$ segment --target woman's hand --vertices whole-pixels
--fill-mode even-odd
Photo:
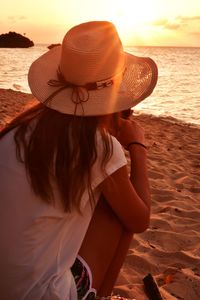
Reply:
[[[127,119],[120,118],[119,125],[119,130],[116,137],[121,144],[124,148],[127,148],[128,144],[129,144],[132,142],[138,142],[142,144],[145,144],[145,139],[144,130],[137,122]]]

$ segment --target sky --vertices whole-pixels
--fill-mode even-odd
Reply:
[[[95,20],[107,20],[113,22],[116,26],[123,43],[126,46],[137,46],[141,45],[156,46],[185,46],[200,47],[200,0],[102,0],[0,0],[0,34],[14,31],[25,35],[36,43],[61,43],[63,37],[69,28],[80,23]]]

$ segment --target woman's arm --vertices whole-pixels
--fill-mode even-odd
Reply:
[[[126,229],[135,233],[144,231],[149,226],[150,208],[151,204],[146,164],[146,149],[137,144],[132,144],[129,148],[131,163],[130,179],[129,177],[127,167],[125,166],[119,169],[110,176],[104,180],[100,186],[101,190],[109,204],[123,225]],[[138,142],[144,144],[144,130],[135,122],[121,119],[120,130],[117,137],[121,144],[126,148],[131,142]]]
[[[132,232],[143,232],[147,227],[149,222],[150,206],[150,200],[147,175],[146,174],[146,153],[145,149],[140,149],[140,145],[135,145],[129,147],[131,162],[131,174],[129,179],[128,171],[126,166],[122,167],[105,180],[101,185],[101,189],[104,196],[103,198],[102,194],[96,207],[82,246],[79,253],[87,262],[91,269],[93,276],[93,287],[97,289],[97,296],[103,296],[110,295],[117,277],[120,269],[123,263],[132,239]],[[123,120],[120,132],[122,134],[118,136],[119,141],[126,147],[128,143],[133,141],[144,142],[139,134],[140,128],[135,130],[133,124],[129,122],[124,123]]]

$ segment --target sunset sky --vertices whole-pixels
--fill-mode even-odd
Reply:
[[[19,33],[24,34],[36,43],[54,43],[61,42],[63,36],[68,29],[74,25],[87,21],[94,20],[108,20],[114,22],[118,30],[124,45],[182,46],[195,46],[200,47],[200,0],[102,0],[7,0],[1,0],[0,21],[0,33],[5,33],[9,31],[15,31]]]

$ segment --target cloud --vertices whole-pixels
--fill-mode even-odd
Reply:
[[[159,19],[151,23],[152,25],[157,26],[165,26],[168,22],[168,20],[166,19]]]
[[[159,19],[150,24],[150,25],[161,27],[167,30],[172,30],[170,31],[177,30],[185,30],[190,28],[188,27],[194,27],[195,29],[195,25],[199,27],[200,16],[178,16],[173,19]]]
[[[199,21],[200,20],[200,16],[177,16],[177,18],[175,19],[182,21],[180,22],[189,21]]]
[[[176,19],[172,21],[167,19],[160,19],[158,20],[154,21],[156,22],[151,23],[152,25],[162,27],[169,30],[175,30],[179,29],[181,25],[179,21],[178,23]]]
[[[24,20],[28,18],[26,17],[22,15],[22,16],[19,17],[19,20]]]
[[[167,29],[172,30],[176,30],[180,28],[181,26],[181,24],[175,23],[170,23],[170,22],[166,24],[165,27]]]
[[[10,20],[14,20],[15,18],[15,16],[8,16],[9,21]]]
[[[24,21],[22,20],[28,19],[24,16],[23,15],[19,16],[8,16],[9,21],[13,23],[15,23],[19,21]]]
[[[200,38],[200,29],[199,31],[195,31],[190,33],[192,35],[197,38]]]

